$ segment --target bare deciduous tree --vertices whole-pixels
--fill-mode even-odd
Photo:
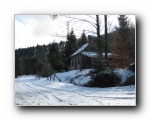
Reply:
[[[114,66],[120,68],[124,68],[128,65],[129,65],[131,61],[129,57],[129,53],[128,44],[125,42],[127,41],[125,41],[120,38],[120,39],[114,42],[113,45],[113,53],[116,57],[113,62]]]

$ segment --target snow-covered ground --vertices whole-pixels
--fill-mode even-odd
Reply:
[[[89,73],[89,69],[81,71],[77,70],[75,70],[63,73],[58,73],[57,76],[62,80],[60,83],[58,79],[50,81],[45,78],[41,78],[39,81],[39,78],[35,76],[21,76],[15,79],[15,104],[21,106],[73,106],[134,106],[136,105],[135,94],[135,86],[114,87],[108,88],[95,88],[76,86],[85,84],[90,80],[89,76],[87,76],[88,71]],[[74,78],[73,80],[72,82],[72,78]],[[69,84],[72,83],[74,84]]]

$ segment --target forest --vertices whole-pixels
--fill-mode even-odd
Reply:
[[[15,49],[15,77],[22,75],[36,75],[46,77],[52,74],[60,72],[68,71],[68,66],[71,64],[70,57],[73,53],[83,45],[91,41],[96,41],[99,54],[97,58],[97,65],[94,69],[98,71],[103,71],[110,66],[104,63],[107,63],[107,54],[106,56],[105,54],[105,58],[101,58],[102,51],[106,54],[110,52],[116,55],[116,59],[112,61],[113,65],[114,65],[113,68],[125,68],[132,63],[135,63],[135,27],[136,26],[131,23],[126,15],[119,15],[118,20],[118,22],[119,26],[117,26],[110,32],[108,32],[107,17],[107,15],[104,15],[105,19],[104,24],[105,22],[104,30],[105,30],[104,34],[100,34],[100,24],[99,17],[100,16],[96,15],[95,21],[95,25],[91,22],[84,19],[73,18],[68,22],[72,22],[74,20],[78,21],[87,22],[92,25],[95,26],[96,36],[94,35],[90,35],[84,31],[81,35],[77,38],[73,28],[69,31],[68,32],[66,36],[66,41],[60,41],[59,43],[54,41],[53,42],[46,45],[38,45],[26,48],[21,48]],[[59,15],[54,15],[53,14],[52,19],[56,19],[59,18]]]

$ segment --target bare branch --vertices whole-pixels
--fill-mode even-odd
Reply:
[[[76,22],[83,21],[89,23],[94,27],[96,28],[96,23],[95,23],[91,21],[90,21],[80,18],[75,17],[77,18],[74,17],[68,16],[65,17],[72,19],[67,22],[73,23],[72,22]],[[76,20],[77,21],[75,21],[75,20]]]
[[[97,33],[92,30],[83,30],[87,32],[88,33],[92,33],[95,37],[96,34]]]
[[[95,22],[96,20],[97,19],[89,15],[86,16],[91,17]]]
[[[51,19],[52,17],[52,20],[54,20],[58,18],[58,15],[50,15],[49,15]]]

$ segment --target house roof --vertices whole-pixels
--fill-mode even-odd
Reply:
[[[81,54],[88,57],[95,58],[98,56],[98,52],[94,52],[85,51],[81,52]],[[107,57],[110,58],[114,57],[113,56],[113,54],[111,53],[107,53]],[[104,58],[105,57],[105,53],[103,51],[102,53],[102,57]]]
[[[81,54],[89,57],[93,58],[97,57],[98,53],[96,52],[92,52],[84,51],[82,52],[81,53]]]
[[[93,58],[96,58],[98,56],[98,52],[94,52],[86,51],[85,50],[91,43],[90,44],[88,43],[85,44],[79,48],[76,52],[75,52],[69,57],[72,57],[80,53],[85,56]],[[115,55],[111,53],[107,53],[107,57],[110,58],[111,58]],[[102,52],[102,56],[104,59],[105,55],[105,52]]]
[[[69,57],[71,57],[79,53],[85,49],[89,44],[87,43],[85,44],[81,47],[74,53]]]

